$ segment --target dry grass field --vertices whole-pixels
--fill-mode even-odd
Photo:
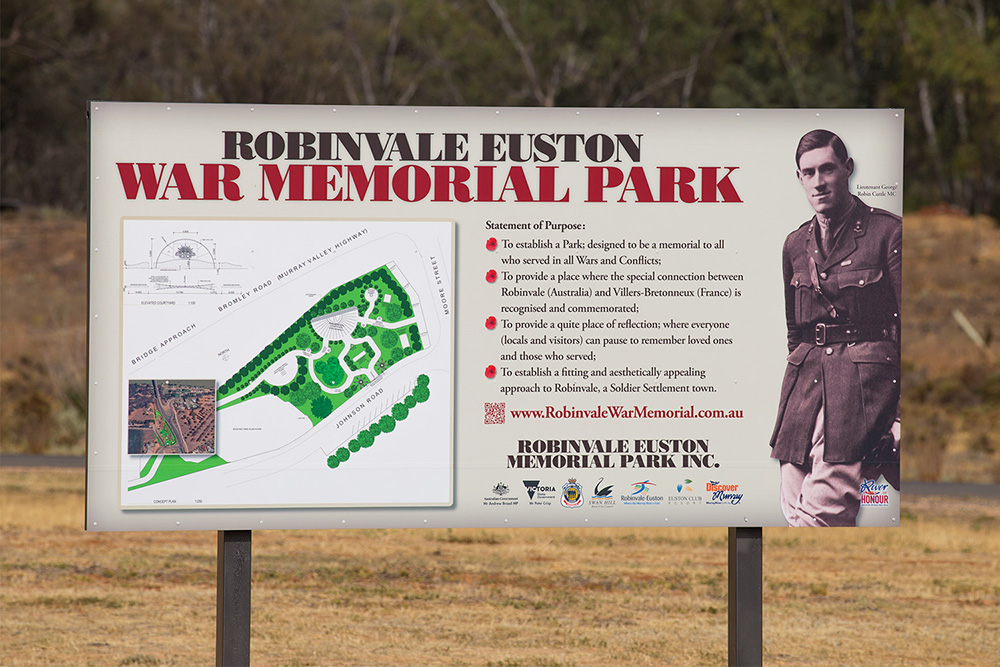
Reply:
[[[253,535],[253,610],[251,651],[254,665],[460,665],[491,667],[589,667],[661,665],[724,665],[727,659],[727,529],[624,529],[256,531]],[[996,665],[1000,656],[1000,501],[904,496],[901,529],[764,529],[764,652],[768,665]],[[0,470],[2,553],[0,560],[0,665],[208,665],[215,660],[216,533],[84,533],[84,482],[82,470],[7,468]]]
[[[723,529],[656,529],[525,530],[265,531],[254,532],[252,656],[256,665],[461,665],[499,667],[725,665],[727,654],[727,531]],[[767,665],[1000,665],[1000,501],[903,496],[902,528],[838,530],[764,529],[764,648]],[[82,470],[0,469],[0,665],[212,665],[215,651],[216,533],[84,533],[84,478]],[[994,222],[941,211],[906,216],[903,359],[904,479],[1000,483],[1000,299],[1000,230]],[[39,210],[3,215],[0,242],[0,447],[3,451],[83,454],[86,387],[86,223],[80,218]],[[972,343],[952,316],[961,310],[990,344],[985,352]]]

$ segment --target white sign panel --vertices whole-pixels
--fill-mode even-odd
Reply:
[[[898,524],[899,277],[901,264],[902,112],[895,110],[672,110],[248,106],[91,103],[91,323],[88,530],[318,528],[323,527],[889,525]]]

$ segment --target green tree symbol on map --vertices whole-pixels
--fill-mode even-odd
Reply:
[[[327,396],[321,396],[312,400],[311,406],[313,415],[320,419],[322,419],[330,415],[333,409],[332,401]]]

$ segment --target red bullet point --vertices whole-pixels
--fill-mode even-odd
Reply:
[[[496,238],[492,237],[486,241],[486,246],[487,250],[492,251],[496,250],[498,243]]]
[[[496,373],[496,368],[492,365],[488,365],[485,370],[485,376],[491,379],[495,377]]]
[[[497,323],[495,316],[491,316],[486,319],[485,324],[486,328],[491,330],[495,328]]]
[[[490,283],[495,282],[497,278],[497,274],[495,270],[491,269],[486,272],[486,281]]]

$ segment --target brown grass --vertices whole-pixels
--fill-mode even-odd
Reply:
[[[551,667],[626,665],[722,665],[727,657],[727,531],[723,529],[628,529],[256,531],[253,536],[253,600],[252,653],[254,665],[453,665]],[[764,662],[785,665],[989,665],[1000,655],[1000,501],[904,497],[901,529],[764,529]],[[0,663],[7,665],[188,665],[213,663],[215,635],[216,533],[206,532],[90,534],[83,532],[83,471],[7,468],[0,471],[2,550],[0,561]]]
[[[0,394],[4,398],[0,410],[0,445],[6,451],[82,454],[85,450],[87,282],[87,226],[84,218],[49,210],[30,210],[0,217],[0,352]]]
[[[904,434],[902,476],[906,479],[1000,483],[1000,360],[1000,301],[995,297],[1000,281],[1000,229],[994,221],[984,217],[972,218],[949,213],[929,213],[904,216],[903,391],[903,420]],[[987,351],[978,348],[952,317],[955,310],[961,311],[989,343]]]
[[[903,479],[979,482],[1000,482],[1000,348],[1000,300],[994,295],[1000,282],[1000,229],[991,219],[964,217],[953,212],[931,211],[905,216],[904,227],[903,390],[904,444]],[[4,452],[84,453],[86,385],[86,221],[51,210],[26,210],[0,218],[0,397],[0,447]],[[961,331],[951,313],[960,309],[991,343],[993,362]]]

